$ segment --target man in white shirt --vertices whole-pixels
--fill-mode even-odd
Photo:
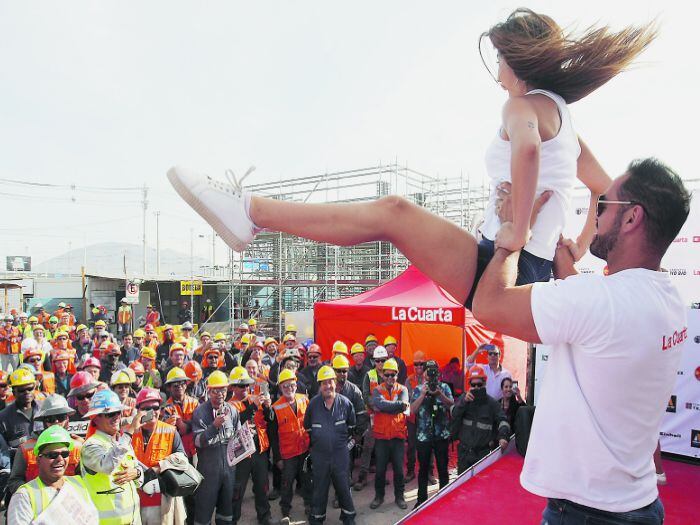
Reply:
[[[632,162],[623,176],[617,178],[597,204],[597,233],[590,247],[592,254],[608,262],[609,276],[576,275],[568,241],[561,242],[555,257],[555,275],[568,277],[553,282],[514,287],[519,253],[499,248],[479,283],[473,303],[475,317],[487,327],[524,340],[553,346],[532,429],[520,483],[529,491],[549,499],[542,520],[550,525],[581,522],[587,518],[606,523],[632,522],[663,523],[664,512],[658,494],[652,456],[657,443],[660,423],[674,384],[683,340],[687,337],[685,307],[666,273],[659,271],[661,259],[688,217],[690,197],[679,177],[672,170],[653,158]]]
[[[511,372],[506,369],[499,363],[500,355],[500,348],[496,345],[491,343],[481,345],[466,359],[467,367],[471,367],[474,364],[479,353],[487,353],[488,366],[483,367],[487,376],[486,389],[488,395],[496,400],[500,400],[503,396],[501,385],[503,379],[512,377]]]

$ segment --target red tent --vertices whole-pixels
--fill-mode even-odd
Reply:
[[[436,359],[442,368],[453,357],[458,357],[462,366],[466,358],[479,344],[495,341],[504,349],[505,365],[521,383],[521,391],[524,384],[526,361],[526,344],[487,330],[476,321],[468,310],[434,282],[412,266],[396,278],[376,288],[353,297],[333,301],[316,303],[314,307],[315,341],[322,347],[324,359],[330,357],[330,350],[334,341],[341,340],[350,345],[356,342],[363,343],[369,333],[376,335],[381,343],[385,337],[391,335],[399,341],[398,353],[411,366],[413,353],[417,350],[423,350],[430,359]]]

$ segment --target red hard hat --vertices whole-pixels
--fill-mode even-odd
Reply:
[[[101,369],[101,365],[100,361],[96,358],[91,356],[86,359],[83,364],[82,368],[85,369],[86,367],[93,366],[98,368]]]
[[[56,353],[54,357],[52,357],[52,362],[62,361],[66,361],[70,360],[70,356],[67,351],[62,350],[57,352]]]
[[[149,323],[144,326],[144,331],[148,332],[151,331],[155,331],[153,325]]]
[[[184,370],[189,379],[194,382],[198,382],[202,379],[203,373],[200,364],[196,361],[191,360],[184,364]]]
[[[71,380],[70,385],[71,390],[69,392],[68,397],[87,392],[97,387],[98,385],[93,376],[89,372],[81,371],[75,374]]]
[[[133,370],[135,374],[141,374],[141,375],[145,374],[145,369],[143,365],[140,361],[133,361],[129,366],[129,368]]]
[[[471,379],[482,379],[485,383],[487,380],[487,376],[485,371],[483,367],[479,365],[473,365],[468,371],[466,375],[465,381],[465,385],[467,389],[469,388]]]
[[[108,342],[103,349],[103,345],[100,345],[100,349],[102,352],[102,356],[106,355],[113,354],[121,355],[121,350],[117,344],[113,342]]]
[[[143,388],[138,394],[135,403],[137,407],[146,402],[157,401],[159,404],[163,401],[158,390],[151,388]]]

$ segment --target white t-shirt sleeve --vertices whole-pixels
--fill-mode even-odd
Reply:
[[[28,525],[33,521],[34,516],[29,497],[26,490],[18,490],[11,498],[7,512],[7,523],[19,525]]]
[[[610,334],[614,321],[608,288],[603,281],[606,277],[591,275],[576,275],[563,280],[558,280],[545,283],[534,283],[531,294],[531,308],[536,329],[542,343],[547,345],[566,344],[575,344],[584,346],[593,345]]]

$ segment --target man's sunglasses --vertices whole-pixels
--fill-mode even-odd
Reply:
[[[90,399],[92,398],[95,392],[90,392],[92,393],[80,394],[75,396],[77,400],[81,400]]]
[[[112,412],[100,414],[102,416],[107,419],[113,419],[121,415],[121,412],[119,411],[115,412]]]
[[[47,458],[51,460],[56,460],[59,456],[63,458],[63,459],[67,459],[70,455],[70,451],[66,450],[62,450],[64,451],[53,451],[39,454],[39,456]]]
[[[387,373],[383,374],[385,378],[394,378],[398,375],[395,373]]]
[[[423,362],[414,362],[414,367],[424,367],[425,365],[425,363]]]
[[[470,387],[473,388],[482,388],[484,385],[484,383],[479,382],[477,383],[470,383]]]
[[[645,214],[649,215],[646,209],[643,204],[637,201],[627,200],[628,201],[614,200],[606,200],[605,195],[601,195],[597,201],[596,210],[596,216],[599,217],[603,214],[608,205],[637,205],[641,206],[645,213]]]
[[[374,359],[374,362],[377,363],[383,363],[387,360],[385,359]]]
[[[7,388],[8,386],[8,384],[6,383],[0,383],[0,388]]]
[[[46,416],[42,419],[46,422],[51,424],[65,421],[69,418],[68,414],[60,414],[58,415],[54,415]]]
[[[497,356],[501,354],[497,351],[490,351],[489,350],[488,355],[494,356],[493,355]]]

